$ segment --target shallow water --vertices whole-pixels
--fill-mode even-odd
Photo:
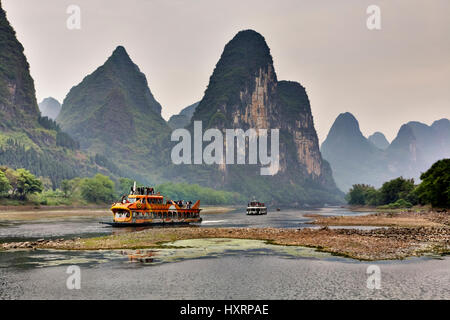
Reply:
[[[361,262],[298,246],[279,246],[256,240],[234,239],[194,239],[166,243],[161,249],[134,251],[112,250],[80,251],[45,250],[0,252],[0,299],[6,299],[450,299],[450,257],[427,257],[393,261]],[[23,240],[44,237],[67,238],[75,236],[89,236],[114,232],[133,232],[133,229],[116,230],[97,223],[104,218],[79,218],[26,221],[0,224],[0,238],[4,241],[11,239]],[[341,208],[326,208],[315,210],[287,210],[270,213],[266,216],[246,216],[242,209],[230,213],[205,215],[201,227],[277,227],[300,228],[309,220],[304,214],[339,215],[356,214]],[[367,289],[367,267],[375,264],[381,268],[381,290]],[[65,284],[69,276],[66,271],[71,264],[81,268],[81,290],[69,290]],[[145,257],[145,262],[130,261],[130,254]]]

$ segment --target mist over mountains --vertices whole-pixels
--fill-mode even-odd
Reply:
[[[450,121],[442,118],[429,126],[419,122],[409,122],[401,127],[396,138],[389,144],[382,132],[377,132],[367,139],[361,132],[357,119],[348,112],[338,116],[320,149],[307,90],[301,83],[278,79],[270,49],[263,36],[254,30],[241,30],[226,45],[212,73],[202,99],[186,108],[166,122],[161,116],[162,107],[150,89],[146,77],[132,60],[123,46],[118,46],[105,62],[71,89],[61,105],[54,99],[48,98],[37,104],[34,85],[24,51],[6,17],[5,11],[0,9],[0,164],[16,168],[24,167],[40,177],[50,180],[53,187],[59,187],[62,180],[103,173],[114,178],[128,177],[151,186],[166,181],[191,183],[222,190],[235,191],[271,205],[310,205],[337,204],[343,202],[343,193],[356,183],[371,184],[378,187],[385,181],[400,176],[417,179],[436,160],[450,156]],[[174,165],[171,159],[171,150],[175,144],[170,137],[173,129],[186,128],[193,135],[194,121],[202,121],[203,130],[214,128],[224,133],[226,129],[280,129],[280,169],[274,176],[260,176],[261,164]],[[209,143],[203,141],[202,148]]]
[[[61,104],[55,99],[51,97],[50,97],[43,99],[43,101],[42,102],[38,104],[41,115],[49,118],[53,120],[55,120],[59,114],[61,110]]]
[[[364,137],[359,128],[359,123],[351,113],[342,113],[336,119],[321,147],[323,157],[330,162],[333,172],[334,179],[341,190],[346,191],[354,184],[362,183],[380,187],[383,182],[401,176],[408,178],[414,178],[418,183],[420,175],[424,172],[437,160],[450,157],[450,121],[446,119],[437,120],[430,126],[416,121],[412,121],[402,125],[395,139],[389,144],[383,134],[378,132],[368,138]]]

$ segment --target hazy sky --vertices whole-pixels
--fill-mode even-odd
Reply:
[[[201,99],[213,70],[226,43],[241,29],[254,29],[264,36],[270,48],[279,80],[297,81],[306,87],[311,103],[316,128],[322,142],[337,115],[346,111],[352,112],[359,121],[362,132],[367,136],[376,131],[382,131],[390,141],[394,138],[401,124],[414,119],[430,124],[435,120],[450,116],[450,2],[446,0],[369,0],[307,0],[282,0],[272,1],[250,0],[1,0],[3,6],[24,47],[35,83],[39,101],[50,95],[62,101],[71,88],[105,62],[117,45],[124,45],[133,60],[147,76],[151,91],[163,107],[163,117],[167,119],[184,107]],[[371,3],[381,8],[381,30],[371,31],[366,28],[366,9]],[[70,30],[66,27],[67,7],[72,4],[81,7],[81,30]]]

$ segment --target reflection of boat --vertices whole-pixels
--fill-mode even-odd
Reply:
[[[247,207],[247,215],[263,215],[267,214],[267,208],[264,203],[259,202],[255,200],[254,200],[250,202]]]
[[[123,196],[121,201],[113,204],[111,208],[113,215],[113,222],[101,222],[116,227],[130,227],[154,225],[175,224],[188,224],[202,221],[200,214],[200,199],[193,204],[192,201],[182,201],[164,200],[164,198],[159,192],[155,193],[153,188],[143,187],[137,188],[134,186],[131,192],[128,196]]]
[[[145,251],[137,250],[136,252],[132,253],[127,253],[129,261],[132,262],[145,262],[143,263],[153,262],[153,256],[155,255],[155,251]]]

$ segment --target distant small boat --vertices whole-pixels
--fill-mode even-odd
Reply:
[[[255,200],[254,200],[249,203],[248,202],[247,211],[247,215],[266,215],[267,213],[267,208],[264,203],[259,202]]]
[[[281,211],[281,209],[279,208],[277,208],[276,211]]]

